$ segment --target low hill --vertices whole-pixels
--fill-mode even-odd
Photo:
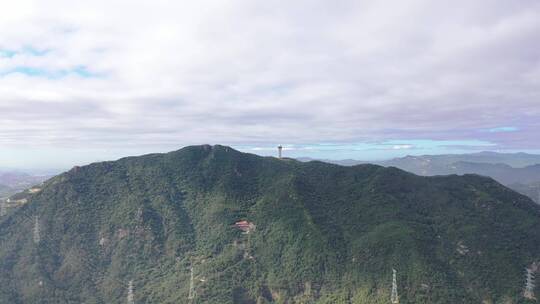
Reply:
[[[429,176],[459,174],[457,175],[470,174],[477,174],[490,177],[512,189],[528,196],[535,201],[540,204],[540,189],[535,185],[540,183],[540,155],[521,153],[511,153],[481,152],[480,153],[464,154],[409,156],[371,163],[387,167],[395,167],[418,175]],[[365,164],[369,162],[348,159],[346,160],[322,160],[325,162],[348,166],[360,164]],[[314,160],[309,158],[299,158],[297,159],[304,162]]]
[[[400,158],[396,158],[388,161],[380,162],[387,166],[395,166],[401,168],[407,168],[407,171],[416,172],[420,172],[420,170],[427,170],[428,173],[423,175],[433,175],[442,174],[436,171],[440,169],[444,170],[454,163],[462,162],[486,164],[504,164],[516,168],[521,168],[538,164],[540,164],[540,155],[524,153],[504,153],[490,152],[489,151],[476,153],[458,154],[434,155],[408,156]]]
[[[519,192],[528,196],[535,201],[540,204],[540,198],[539,193],[534,185],[540,183],[540,164],[530,165],[523,167],[513,167],[504,163],[489,163],[483,162],[461,161],[450,163],[434,161],[421,161],[409,159],[404,158],[390,161],[383,163],[383,165],[395,165],[404,170],[420,175],[430,176],[437,175],[445,175],[456,174],[460,175],[467,174],[477,174],[490,177],[503,184]]]
[[[265,158],[236,151],[227,146],[190,146],[175,152],[134,157],[75,168],[47,181],[40,191],[29,196],[27,203],[0,219],[0,303],[124,303],[133,296],[135,303],[389,303],[392,286],[392,269],[396,270],[397,289],[400,303],[538,303],[533,297],[540,292],[537,287],[525,291],[525,269],[536,274],[540,261],[540,207],[527,198],[508,189],[491,179],[475,175],[435,177],[421,177],[398,169],[369,165],[345,167],[320,162],[303,163],[288,159]]]

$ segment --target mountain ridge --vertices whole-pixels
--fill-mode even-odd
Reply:
[[[540,188],[538,185],[540,182],[540,155],[529,154],[525,153],[507,153],[485,152],[466,154],[431,155],[413,156],[409,155],[401,158],[397,158],[384,161],[372,162],[368,162],[349,159],[345,160],[321,160],[327,162],[347,166],[352,166],[359,164],[371,163],[383,166],[393,166],[418,175],[427,176],[457,174],[461,175],[466,174],[477,174],[491,177],[508,187],[529,197],[540,204]],[[314,159],[306,158],[299,158],[300,161],[309,161]]]
[[[516,303],[529,303],[522,297],[523,269],[540,259],[540,209],[528,199],[507,189],[491,179],[474,175],[437,177],[422,177],[397,169],[371,165],[345,167],[319,162],[302,163],[294,160],[263,157],[239,152],[229,147],[204,145],[188,147],[165,154],[152,154],[77,167],[46,182],[42,190],[29,198],[28,203],[0,220],[0,268],[5,275],[0,280],[0,303],[124,303],[129,281],[134,283],[137,303],[189,303],[190,267],[195,269],[195,303],[387,303],[390,297],[391,269],[397,268],[401,303],[474,303],[484,301]],[[234,226],[240,220],[254,224],[248,235]],[[41,241],[32,241],[36,215],[41,233]]]

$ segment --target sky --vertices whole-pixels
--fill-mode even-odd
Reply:
[[[288,1],[258,0],[138,1],[0,0],[0,167],[21,168],[67,168],[79,164],[153,152],[172,151],[191,144],[225,144],[253,154],[274,155],[276,145],[284,145],[286,155],[325,158],[381,159],[414,154],[464,153],[478,150],[540,152],[540,1],[534,0],[419,1],[306,0]]]

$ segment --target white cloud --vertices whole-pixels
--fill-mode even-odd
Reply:
[[[112,1],[23,0],[15,2],[2,0],[0,15],[0,49],[20,52],[10,57],[0,57],[0,72],[12,71],[0,77],[0,145],[5,146],[92,146],[101,147],[159,145],[172,147],[195,143],[282,143],[351,142],[408,138],[461,139],[481,139],[515,147],[533,145],[532,136],[540,132],[539,79],[540,4],[536,1],[459,1],[446,5],[429,1],[293,1]],[[501,125],[515,125],[523,135],[517,140],[511,140],[500,133],[476,132]],[[71,73],[55,78],[46,77],[47,73],[71,71],[82,66],[94,77]],[[12,72],[19,67],[29,67],[46,72],[38,77]],[[38,56],[20,51],[28,47],[46,52]]]
[[[410,149],[414,147],[413,145],[405,144],[401,144],[399,145],[394,145],[393,144],[392,149],[397,150]]]

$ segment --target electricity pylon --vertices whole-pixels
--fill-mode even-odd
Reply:
[[[391,303],[394,304],[398,304],[399,302],[399,300],[397,288],[397,275],[396,277],[397,271],[394,269],[392,269],[393,271],[392,287],[391,298]]]
[[[188,297],[189,300],[193,300],[195,298],[194,281],[194,266],[192,265],[190,269],[190,285]]]
[[[40,233],[39,220],[39,216],[36,215],[35,218],[33,232],[33,240],[36,244],[40,242]]]
[[[532,269],[527,268],[526,271],[526,279],[524,293],[524,297],[528,299],[535,299],[534,291],[535,287],[535,282],[534,273]]]
[[[134,291],[133,280],[130,280],[129,283],[128,288],[127,303],[130,304],[135,304],[134,297]]]

